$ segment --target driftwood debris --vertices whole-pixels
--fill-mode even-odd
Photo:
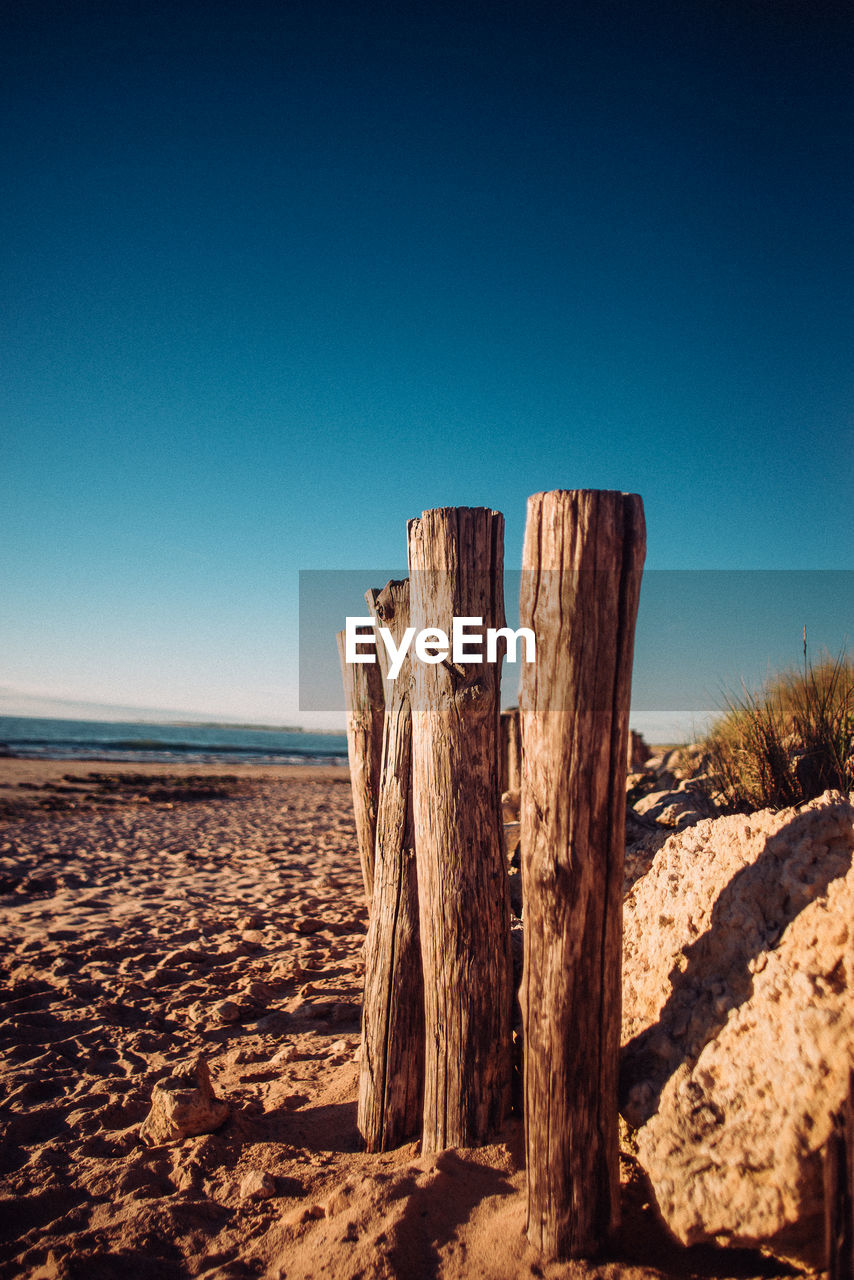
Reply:
[[[358,1127],[369,1152],[388,1150],[421,1132],[424,1070],[424,1016],[411,784],[412,734],[410,699],[411,661],[408,657],[394,681],[385,680],[386,689],[381,778],[377,816],[372,910],[365,949],[365,981],[358,1111]],[[377,624],[388,627],[398,645],[409,622],[409,582],[391,580],[381,592],[371,591],[366,597]]]
[[[413,791],[426,1031],[423,1151],[478,1144],[503,1123],[510,1101],[512,978],[507,875],[501,826],[499,784],[499,699],[500,663],[475,662],[457,663],[450,658],[436,662],[413,662]],[[428,511],[408,524],[411,624],[419,630],[436,627],[451,635],[453,617],[482,617],[483,628],[503,626],[503,516],[484,508],[445,508]]]
[[[536,631],[537,661],[523,668],[520,696],[522,735],[521,842],[526,927],[521,998],[524,1020],[526,1130],[529,1240],[546,1255],[565,1258],[596,1254],[617,1224],[619,1211],[617,1084],[621,999],[621,895],[623,878],[627,739],[634,631],[645,546],[643,507],[638,496],[606,491],[552,491],[529,499],[522,572],[521,623]]]

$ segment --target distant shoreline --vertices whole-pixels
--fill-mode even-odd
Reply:
[[[296,725],[282,725],[220,720],[182,719],[167,717],[155,719],[150,716],[142,719],[132,715],[110,717],[74,715],[47,715],[30,712],[18,713],[0,710],[0,724],[4,720],[49,720],[61,722],[148,726],[201,729],[205,728],[238,730],[262,732],[309,734],[319,732],[325,735],[346,736],[346,728],[334,728],[315,730]]]
[[[72,760],[125,763],[148,762],[168,767],[180,762],[197,764],[216,763],[232,766],[247,764],[279,766],[311,763],[337,765],[346,761],[346,741],[342,732],[314,732],[302,729],[277,729],[271,726],[234,725],[221,722],[131,721],[96,721],[65,718],[0,716],[0,753],[9,758]]]

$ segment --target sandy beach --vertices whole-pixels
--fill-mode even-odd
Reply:
[[[599,1264],[546,1264],[525,1243],[521,1128],[515,1119],[495,1145],[422,1158],[416,1143],[382,1156],[360,1153],[356,1114],[363,942],[366,926],[347,772],[344,768],[118,765],[0,760],[0,873],[3,974],[0,1275],[25,1278],[172,1277],[455,1277],[703,1275],[780,1275],[781,1267],[753,1253],[676,1246],[658,1223],[631,1157],[623,1159],[623,1229],[613,1255]],[[155,1085],[201,1053],[207,1060],[215,1094],[231,1108],[219,1132],[147,1147],[139,1137]]]

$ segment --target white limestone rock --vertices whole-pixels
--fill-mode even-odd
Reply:
[[[152,1107],[140,1129],[140,1137],[147,1145],[152,1146],[179,1141],[184,1138],[213,1132],[225,1122],[229,1115],[229,1104],[216,1098],[212,1088],[206,1058],[199,1056],[186,1065],[183,1071],[156,1084],[152,1092]]]
[[[636,883],[626,899],[624,944],[623,1113],[637,1127],[637,1149],[666,1223],[683,1244],[710,1241],[769,1248],[779,1256],[805,1265],[821,1265],[821,1160],[833,1113],[845,1095],[854,1047],[854,868],[854,805],[842,794],[830,792],[797,809],[707,820],[668,839],[647,874]]]

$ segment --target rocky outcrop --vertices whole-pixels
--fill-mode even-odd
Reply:
[[[681,782],[676,787],[652,791],[641,797],[633,806],[636,815],[646,816],[667,827],[682,829],[714,814],[716,808],[698,785],[690,782]]]
[[[699,745],[693,744],[650,756],[640,765],[631,766],[627,779],[627,797],[631,812],[637,816],[652,819],[661,826],[672,829],[683,829],[717,813],[718,807],[712,796],[713,788],[705,771],[707,762]]]
[[[213,1132],[223,1124],[230,1114],[228,1104],[214,1096],[208,1066],[204,1057],[198,1056],[180,1073],[156,1084],[152,1092],[152,1107],[140,1129],[140,1139],[150,1146],[179,1141],[183,1138]]]
[[[622,1081],[624,1116],[636,1127],[638,1152],[667,1225],[686,1244],[712,1239],[739,1245],[762,1245],[791,1260],[816,1266],[822,1233],[821,1156],[835,1112],[844,1097],[854,1048],[854,868],[854,807],[844,795],[831,792],[798,809],[705,820],[667,840],[649,870],[632,888],[625,903],[624,1003]]]

